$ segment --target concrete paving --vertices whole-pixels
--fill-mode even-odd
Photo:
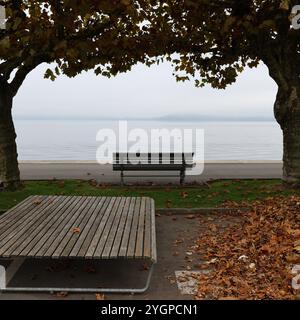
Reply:
[[[71,162],[65,161],[49,162],[45,161],[35,162],[20,162],[21,178],[24,180],[46,180],[55,178],[58,179],[80,179],[87,180],[94,179],[103,183],[120,184],[120,172],[113,172],[111,165],[107,164],[100,165],[97,163],[89,161],[75,161]],[[209,161],[205,163],[203,175],[192,175],[186,177],[186,182],[199,182],[218,179],[278,179],[282,177],[282,162],[278,161],[213,161]],[[158,174],[155,172],[137,172],[134,178],[130,177],[125,180],[128,184],[137,183],[143,183],[152,182],[160,184],[169,183],[178,183],[179,178],[164,177],[160,178],[150,178],[140,177],[144,174]]]
[[[178,288],[175,278],[175,271],[191,269],[196,271],[200,261],[200,257],[187,255],[186,253],[195,240],[199,237],[204,230],[201,222],[203,218],[208,219],[217,219],[219,215],[215,214],[198,215],[193,219],[189,219],[184,215],[161,215],[156,217],[158,262],[155,267],[154,272],[149,290],[143,294],[105,294],[105,298],[110,300],[135,299],[156,299],[154,300],[167,299],[173,300],[182,299],[187,300],[192,299],[192,295],[182,295]],[[98,287],[120,287],[124,286],[137,287],[143,286],[147,272],[143,261],[131,261],[126,263],[125,261],[107,261],[99,262],[83,261],[33,260],[27,260],[9,284],[9,286],[28,286],[32,287],[59,286],[80,286],[97,288]],[[0,300],[11,299],[57,299],[86,300],[95,299],[95,294],[69,294],[64,297],[58,295],[47,293],[1,293]],[[3,265],[5,261],[0,261]]]

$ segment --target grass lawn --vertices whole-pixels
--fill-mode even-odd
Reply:
[[[124,187],[114,186],[105,186],[97,185],[92,182],[68,180],[70,181],[40,181],[36,182],[30,181],[24,182],[24,186],[22,190],[15,192],[0,192],[0,210],[4,211],[10,208],[30,195],[80,195],[103,196],[148,196],[155,200],[157,208],[180,208],[211,207],[220,206],[225,201],[231,201],[240,202],[244,200],[251,201],[259,199],[263,199],[271,196],[300,194],[300,190],[292,189],[284,187],[280,180],[228,180],[211,182],[208,186],[190,186],[185,187],[175,186],[149,186],[144,187],[138,186],[128,186]]]

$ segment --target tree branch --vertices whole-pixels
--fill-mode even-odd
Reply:
[[[44,56],[39,56],[41,57],[36,57],[35,59],[32,63],[28,63],[21,66],[20,67],[16,73],[16,74],[10,85],[9,84],[13,96],[15,96],[23,83],[28,74],[33,70],[40,64],[44,62],[48,62],[46,57]]]

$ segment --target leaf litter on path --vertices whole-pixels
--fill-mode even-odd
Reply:
[[[300,237],[300,196],[279,196],[252,203],[245,203],[241,205],[250,208],[239,212],[239,218],[226,225],[222,228],[217,220],[218,225],[212,227],[212,221],[206,221],[206,227],[194,244],[193,249],[202,259],[213,263],[213,268],[210,273],[198,275],[198,288],[195,299],[298,299],[300,292],[292,288],[292,281],[293,277],[292,270],[295,265],[300,263],[300,248],[297,241]],[[237,208],[238,204],[226,202],[228,208]],[[226,220],[226,216],[222,216],[220,220]],[[231,220],[228,215],[227,220]]]

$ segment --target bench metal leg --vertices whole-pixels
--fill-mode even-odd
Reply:
[[[121,171],[121,186],[124,186],[124,173],[125,172]]]
[[[185,176],[185,170],[181,170],[180,173],[180,184],[183,185],[184,184]]]
[[[48,292],[52,293],[57,292],[82,293],[141,293],[139,294],[146,292],[149,288],[154,268],[154,264],[152,264],[148,273],[148,274],[145,286],[142,288],[99,288],[95,289],[91,288],[52,288],[48,287],[42,288],[37,287],[32,288],[28,287],[8,287],[5,285],[9,282],[2,282],[5,281],[5,274],[6,274],[4,266],[0,266],[0,292]]]

